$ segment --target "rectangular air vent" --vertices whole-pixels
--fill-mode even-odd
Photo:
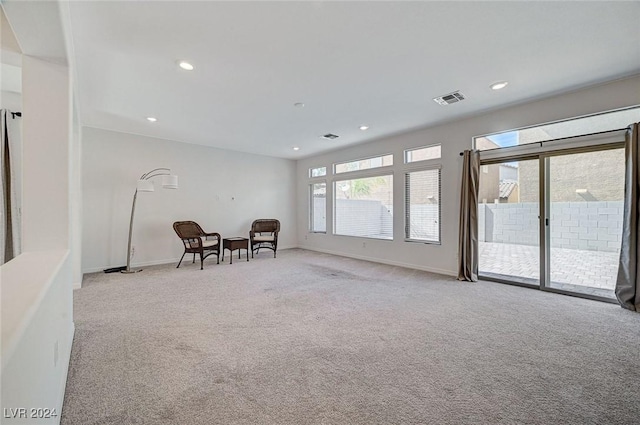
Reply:
[[[332,140],[337,138],[340,136],[333,134],[329,133],[322,136],[322,137],[326,139]]]
[[[435,102],[441,105],[448,105],[454,103],[456,103],[465,99],[464,95],[458,91],[453,92],[433,99]]]

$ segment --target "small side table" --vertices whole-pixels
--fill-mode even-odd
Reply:
[[[234,250],[239,250],[238,254],[238,258],[241,259],[241,251],[242,249],[246,250],[247,256],[247,261],[249,261],[248,250],[248,239],[241,237],[234,237],[232,238],[227,238],[223,239],[222,261],[224,261],[224,250],[227,249],[230,251],[230,264],[232,264],[233,258],[233,254],[232,256]]]

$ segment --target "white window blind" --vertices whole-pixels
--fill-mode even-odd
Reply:
[[[382,175],[380,176],[334,181],[334,234],[352,236],[393,240],[393,175]]]
[[[322,233],[326,232],[326,182],[310,184],[310,231],[313,232]]]
[[[441,218],[440,203],[441,196],[440,173],[440,168],[409,172],[405,173],[405,235],[406,239],[420,241],[439,243],[440,241]]]

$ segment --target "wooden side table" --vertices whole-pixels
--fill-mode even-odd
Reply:
[[[249,261],[248,250],[248,239],[241,237],[235,237],[231,238],[227,238],[223,239],[222,261],[224,261],[224,250],[227,249],[230,251],[230,264],[232,264],[233,258],[233,251],[238,249],[238,258],[241,259],[241,251],[242,249],[246,250],[247,256],[247,261]]]

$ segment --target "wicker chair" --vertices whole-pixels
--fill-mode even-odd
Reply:
[[[264,248],[273,250],[274,254],[274,258],[276,258],[277,245],[278,239],[278,233],[280,229],[280,222],[276,219],[258,219],[253,222],[250,231],[250,238],[252,257],[255,250],[259,254],[259,249]]]
[[[173,227],[178,236],[183,242],[185,250],[177,267],[179,267],[186,253],[193,253],[193,263],[195,263],[196,254],[200,254],[201,266],[201,271],[203,268],[203,260],[215,253],[217,257],[217,264],[219,264],[220,251],[221,247],[221,237],[219,233],[205,233],[201,227],[196,222],[190,221],[181,221],[173,223]]]

